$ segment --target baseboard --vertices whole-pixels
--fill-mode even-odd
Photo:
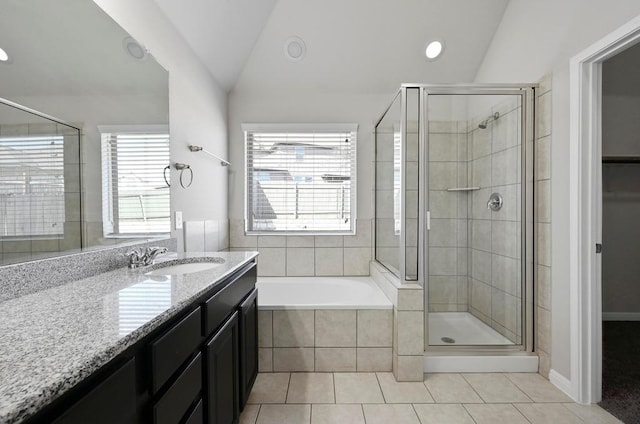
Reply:
[[[640,312],[603,312],[602,317],[603,321],[640,321]]]
[[[572,393],[572,388],[571,381],[566,378],[553,369],[551,369],[549,373],[549,381],[568,396],[575,400],[575,398]]]

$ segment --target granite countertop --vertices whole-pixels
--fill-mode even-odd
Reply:
[[[208,253],[168,254],[157,259],[156,264],[176,259],[210,257],[223,257],[225,263],[208,270],[188,274],[163,276],[145,276],[150,267],[135,269],[123,268],[34,293],[0,303],[0,423],[18,423],[28,418],[156,328],[226,277],[254,258],[258,252],[218,252]]]

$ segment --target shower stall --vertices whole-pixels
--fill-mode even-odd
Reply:
[[[417,283],[425,289],[425,353],[525,355],[533,350],[533,175],[534,85],[407,85],[402,86],[390,105],[375,126],[375,259],[399,279],[400,284]]]

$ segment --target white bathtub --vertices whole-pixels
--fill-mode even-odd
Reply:
[[[293,309],[392,309],[393,305],[376,284],[370,277],[258,277],[256,285],[259,291],[258,302],[259,309],[268,310]]]

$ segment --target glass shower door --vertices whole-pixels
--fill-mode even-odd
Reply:
[[[427,124],[426,139],[428,163],[426,207],[430,214],[430,228],[427,233],[426,296],[427,346],[520,346],[524,345],[525,273],[523,254],[526,250],[523,242],[527,217],[525,204],[526,192],[523,164],[526,158],[527,140],[525,120],[527,109],[525,90],[501,90],[478,92],[471,90],[432,90],[425,88],[425,120]]]

